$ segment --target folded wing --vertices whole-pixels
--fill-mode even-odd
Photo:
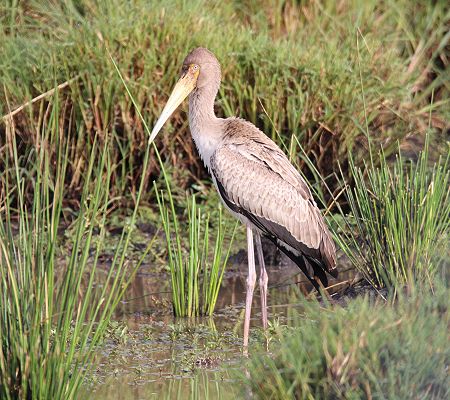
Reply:
[[[230,208],[246,217],[265,234],[273,239],[279,247],[283,247],[297,255],[302,255],[333,275],[337,274],[334,243],[321,214],[314,201],[305,181],[276,144],[251,124],[247,123],[255,130],[254,134],[244,138],[240,135],[233,136],[233,128],[223,144],[216,150],[211,158],[211,169],[222,197]],[[238,120],[241,124],[245,121]]]

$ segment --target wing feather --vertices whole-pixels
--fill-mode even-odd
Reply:
[[[267,234],[272,235],[288,246],[323,265],[328,272],[335,273],[336,260],[334,243],[317,206],[305,181],[277,145],[250,123],[239,119],[235,119],[241,129],[251,129],[251,134],[244,135],[236,135],[236,124],[228,127],[229,134],[211,157],[211,170],[223,196],[237,211],[251,216],[256,225]]]

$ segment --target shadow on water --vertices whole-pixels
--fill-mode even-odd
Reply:
[[[142,266],[116,311],[115,320],[97,357],[97,366],[84,386],[81,398],[100,399],[209,399],[228,399],[239,397],[243,389],[237,374],[243,368],[242,337],[245,298],[246,264],[234,264],[227,269],[213,318],[176,319],[172,316],[169,274],[155,273],[150,265]],[[269,320],[279,324],[286,324],[290,309],[299,308],[301,297],[309,294],[311,289],[295,265],[268,267],[269,279]],[[251,326],[251,346],[257,342],[263,343],[264,339],[261,323],[259,290],[255,290]],[[349,270],[340,274],[340,281],[330,281],[329,285],[338,290],[344,289],[355,273]]]

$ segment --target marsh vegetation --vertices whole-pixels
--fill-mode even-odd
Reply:
[[[450,202],[449,181],[449,105],[448,58],[450,10],[446,1],[253,1],[135,1],[125,6],[122,1],[7,1],[0,6],[0,395],[7,399],[69,398],[117,395],[117,388],[127,382],[127,396],[159,396],[163,390],[169,398],[235,397],[249,391],[260,398],[448,398],[448,286]],[[238,115],[253,122],[279,144],[308,179],[340,248],[340,271],[352,266],[330,290],[331,300],[316,298],[276,253],[271,256],[270,330],[255,329],[250,343],[255,352],[245,361],[240,352],[244,278],[238,265],[245,233],[228,214],[219,211],[218,201],[192,143],[184,111],[179,111],[153,145],[148,142],[148,127],[160,113],[186,52],[199,45],[211,48],[223,65],[223,83],[215,109],[219,116]],[[212,315],[212,319],[176,318],[172,315]],[[239,373],[245,363],[248,374]]]

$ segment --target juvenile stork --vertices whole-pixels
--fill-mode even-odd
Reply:
[[[154,139],[166,121],[185,98],[189,95],[189,123],[191,134],[200,155],[211,176],[222,202],[233,215],[244,223],[247,229],[248,271],[243,344],[246,351],[248,344],[251,307],[256,278],[254,244],[255,240],[260,270],[259,283],[261,294],[262,324],[267,329],[267,291],[268,277],[265,267],[260,235],[267,237],[283,252],[296,263],[314,287],[319,291],[320,285],[328,286],[326,272],[336,277],[337,273],[334,243],[306,182],[278,146],[253,124],[240,118],[232,117],[224,119],[215,116],[214,103],[221,81],[221,67],[213,53],[204,48],[197,48],[187,55],[183,63],[180,76],[150,136],[150,142]]]

